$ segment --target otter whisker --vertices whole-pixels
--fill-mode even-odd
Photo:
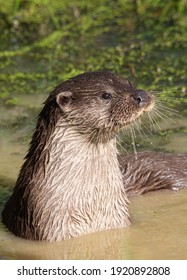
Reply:
[[[152,120],[151,124],[153,129],[152,130],[152,131],[156,131],[159,130],[160,132],[161,128],[159,124],[159,119],[157,115],[155,113],[153,108],[152,112],[150,112],[149,116]]]
[[[136,161],[137,159],[137,152],[135,139],[136,137],[135,133],[134,128],[131,124],[129,127],[131,132],[132,145],[135,157]]]
[[[149,142],[151,143],[151,141],[147,134],[146,133],[147,131],[149,135],[150,133],[153,137],[153,135],[149,129],[148,131],[148,129],[142,122],[138,129],[139,132],[142,139],[143,139],[142,135],[141,134],[145,135],[144,136],[148,141]]]
[[[178,118],[182,118],[180,116],[176,111],[167,109],[158,105],[159,106],[155,106],[154,110],[158,112],[162,112],[161,113],[166,115],[167,117],[171,116],[172,117],[173,116]]]
[[[175,121],[171,118],[169,117],[165,114],[160,111],[155,110],[153,109],[155,114],[166,123],[168,124],[172,123],[176,123],[176,121]]]
[[[128,154],[128,151],[121,145],[121,141],[124,145],[125,143],[115,132],[115,136],[117,139],[117,145],[119,145],[122,150],[123,151]]]
[[[166,118],[171,122],[172,122],[176,123],[174,119],[170,118],[173,116],[175,116],[179,118],[180,116],[177,114],[171,112],[169,116],[165,110],[163,111],[164,110],[160,110],[160,108],[155,108],[155,111],[160,114],[164,117]]]
[[[150,121],[150,130],[155,130],[155,121],[157,120],[155,120],[150,112],[148,112],[148,116]]]
[[[156,114],[157,116],[155,109],[154,111],[154,107],[153,110],[151,111],[153,111],[151,116],[155,125],[154,127],[156,131],[158,127],[158,130],[161,130],[161,128],[158,122],[155,117]]]
[[[169,107],[166,105],[165,104],[163,101],[157,100],[157,103],[156,101],[155,107],[161,108],[162,109],[168,112],[174,113],[177,114],[180,112],[176,109]]]

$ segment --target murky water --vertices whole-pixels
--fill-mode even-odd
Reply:
[[[187,210],[187,189],[178,192],[172,191],[162,191],[141,196],[131,198],[130,210],[132,218],[132,226],[128,228],[94,233],[71,240],[51,243],[27,241],[16,237],[4,229],[0,229],[0,258],[5,259],[187,259],[187,220],[186,216]],[[24,137],[27,136],[27,129],[22,126],[11,128],[3,126],[0,137],[0,172],[1,184],[5,186],[10,186],[14,184],[28,146],[29,139],[23,141]],[[177,133],[172,135],[169,142],[164,146],[168,150],[178,152],[187,152],[186,135],[183,133]],[[23,99],[21,106],[9,110],[8,114],[1,110],[1,121],[5,123],[7,118],[14,118],[15,114],[25,113],[24,107],[34,103],[35,97],[31,96],[30,99]],[[172,126],[185,126],[186,120],[182,119]],[[39,111],[40,105],[45,98],[41,96],[36,103]],[[33,122],[28,130],[31,134],[35,122],[33,117]]]
[[[86,235],[76,239],[50,243],[27,241],[16,237],[4,230],[0,231],[0,254],[2,259],[187,259],[187,221],[186,217],[187,209],[187,190],[183,190],[179,192],[162,191],[156,194],[151,194],[132,199],[130,210],[132,217],[132,226],[128,228],[122,229],[99,232],[92,234]]]

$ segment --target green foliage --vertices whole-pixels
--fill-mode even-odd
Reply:
[[[187,40],[186,30],[187,24],[187,9],[185,1],[120,1],[99,0],[93,1],[71,1],[67,0],[59,1],[37,0],[27,1],[15,0],[6,1],[0,0],[3,27],[1,37],[0,65],[3,72],[0,76],[0,86],[4,89],[5,78],[8,85],[7,93],[14,94],[24,92],[23,87],[29,93],[45,90],[62,80],[84,71],[105,68],[110,69],[130,77],[142,85],[156,88],[163,85],[179,87],[179,92],[186,79],[185,67],[180,67],[187,64],[186,44]]]
[[[187,2],[182,0],[161,1],[141,0],[132,1],[124,0],[97,0],[93,1],[77,0],[56,0],[52,1],[46,0],[32,0],[28,1],[18,0],[0,1],[0,24],[2,28],[0,34],[0,102],[6,106],[19,106],[19,97],[26,94],[37,96],[41,93],[47,93],[58,83],[82,72],[101,69],[109,69],[121,74],[135,82],[139,87],[152,89],[160,93],[160,98],[166,101],[169,106],[178,108],[183,114],[187,114],[187,87],[186,80],[187,58]]]

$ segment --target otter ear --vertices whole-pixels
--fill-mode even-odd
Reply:
[[[61,109],[63,111],[68,109],[71,103],[72,99],[72,93],[67,91],[63,92],[60,92],[56,97],[56,101],[59,106]]]

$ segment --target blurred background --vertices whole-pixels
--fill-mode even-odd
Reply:
[[[168,87],[178,89],[180,95],[186,91],[187,35],[187,0],[154,1],[148,0],[118,0],[114,1],[106,0],[87,1],[83,0],[52,0],[0,0],[0,42],[1,74],[0,78],[1,86],[1,99],[7,104],[15,105],[20,94],[38,94],[49,91],[58,83],[81,72],[106,68],[117,72],[135,81],[140,86],[163,89]]]

